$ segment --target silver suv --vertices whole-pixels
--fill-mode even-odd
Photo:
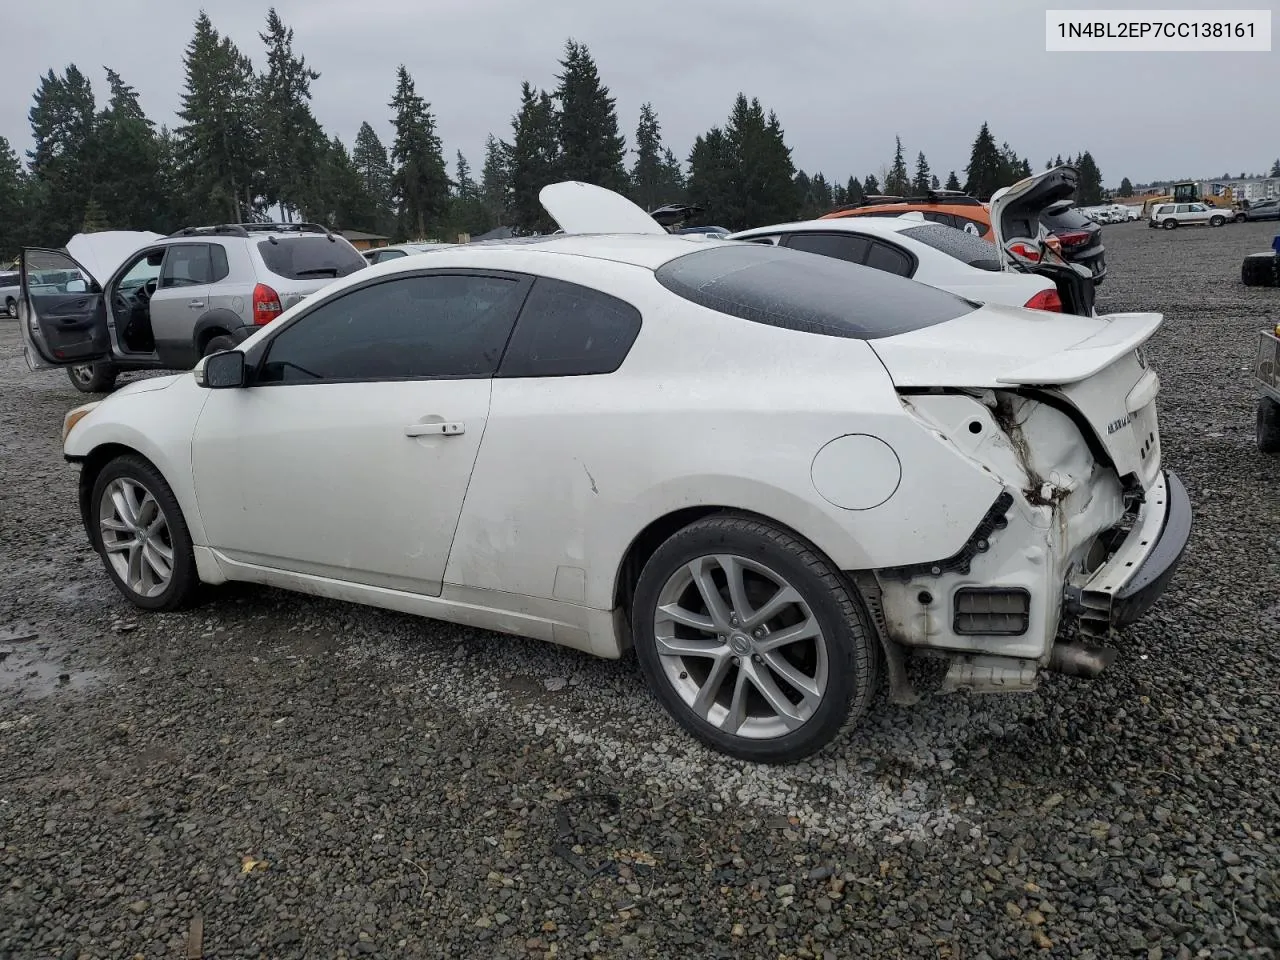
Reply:
[[[77,389],[87,393],[111,390],[120,371],[144,369],[190,369],[203,356],[234,346],[297,302],[334,280],[367,266],[367,262],[347,240],[318,224],[251,223],[187,228],[164,238],[157,234],[110,232],[74,236],[64,251],[30,249],[23,251],[21,328],[27,361],[32,370],[63,365]]]

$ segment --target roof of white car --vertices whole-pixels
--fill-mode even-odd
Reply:
[[[728,239],[806,231],[839,232],[843,231],[885,235],[896,234],[913,227],[923,226],[931,222],[921,216],[907,215],[898,217],[865,216],[807,220],[754,228],[730,234]]]
[[[627,264],[653,270],[676,258],[722,241],[702,236],[684,236],[664,234],[565,234],[483,241],[460,245],[444,246],[424,253],[432,258],[461,254],[468,259],[478,259],[492,255],[500,256],[514,250],[589,258]],[[415,269],[421,262],[404,262],[413,258],[398,258],[375,266],[379,269],[392,266],[404,269]]]

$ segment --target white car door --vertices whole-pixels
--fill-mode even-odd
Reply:
[[[320,302],[247,350],[248,378],[244,387],[212,390],[192,437],[192,460],[196,499],[209,546],[232,563],[438,596],[454,533],[488,416],[492,378],[530,280],[510,275],[451,270],[402,272],[354,286]]]

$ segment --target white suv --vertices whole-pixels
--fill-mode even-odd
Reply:
[[[1228,219],[1228,214],[1219,209],[1200,203],[1168,203],[1155,206],[1148,224],[1150,228],[1162,227],[1166,229],[1174,229],[1183,224],[1192,225],[1206,225],[1214,227],[1224,226]]]

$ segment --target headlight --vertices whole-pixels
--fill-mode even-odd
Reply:
[[[76,424],[88,414],[99,406],[102,401],[96,401],[91,403],[74,408],[64,415],[62,430],[62,442],[65,443],[70,433]]]

